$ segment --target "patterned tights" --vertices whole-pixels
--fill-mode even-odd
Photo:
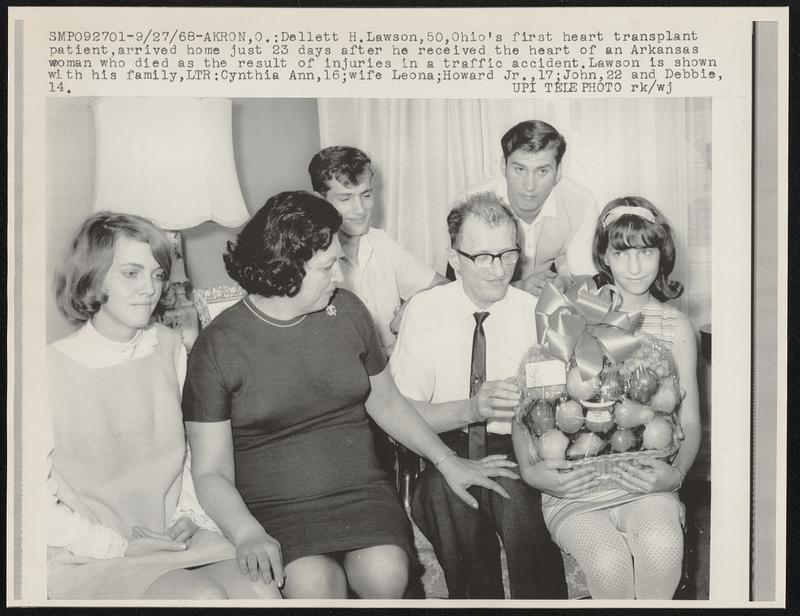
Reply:
[[[674,501],[654,494],[634,501],[602,510],[576,514],[564,521],[558,531],[557,542],[561,548],[573,555],[585,573],[592,599],[672,599],[680,580],[683,556],[683,535],[679,510]]]

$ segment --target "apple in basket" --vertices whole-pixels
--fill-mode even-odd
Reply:
[[[537,450],[540,456],[546,460],[556,460],[563,459],[567,448],[569,444],[569,439],[560,431],[555,428],[544,433],[538,439],[537,446]]]
[[[546,432],[555,428],[556,423],[554,410],[552,404],[547,399],[536,399],[529,407],[529,414],[533,424],[534,431],[538,436]]]
[[[643,404],[647,403],[656,392],[659,386],[659,379],[657,374],[648,368],[639,366],[630,376],[628,380],[628,395],[634,400]]]
[[[624,452],[633,449],[637,444],[638,439],[632,430],[623,428],[619,428],[609,438],[611,449],[617,452]]]
[[[564,432],[569,433],[577,432],[583,424],[584,419],[582,406],[576,400],[563,400],[556,405],[555,418],[557,427]]]
[[[659,416],[646,423],[642,436],[644,449],[661,449],[669,446],[673,438],[673,431],[671,423]]]

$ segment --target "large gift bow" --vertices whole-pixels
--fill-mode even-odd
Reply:
[[[641,341],[631,334],[641,316],[640,312],[623,312],[616,309],[619,305],[618,292],[611,284],[599,288],[590,277],[578,280],[563,293],[549,282],[545,286],[537,302],[535,316],[539,342],[549,354],[567,362],[574,356],[584,380],[597,376],[602,370],[605,356],[615,364],[625,361],[638,347]]]

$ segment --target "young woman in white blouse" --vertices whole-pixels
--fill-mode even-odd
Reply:
[[[234,549],[196,502],[186,459],[187,450],[180,406],[180,395],[187,358],[177,333],[149,320],[168,288],[172,253],[165,234],[149,221],[136,216],[99,212],[81,225],[55,278],[58,309],[81,329],[49,346],[47,359],[52,438],[48,453],[48,597],[56,599],[169,599],[280,598],[277,586],[243,576],[237,566]]]

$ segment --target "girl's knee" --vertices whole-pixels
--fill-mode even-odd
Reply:
[[[651,525],[636,532],[634,540],[641,558],[652,559],[656,561],[665,560],[672,560],[676,557],[680,558],[683,551],[683,534],[680,525],[664,524]]]
[[[680,526],[674,527],[667,524],[654,524],[639,532],[632,542],[636,572],[636,598],[647,599],[671,599],[679,583],[683,562],[683,536]]]
[[[229,599],[257,599],[268,600],[282,598],[275,582],[266,583],[262,580],[253,581],[248,574],[242,574],[235,560],[230,559],[205,566],[193,572],[221,586],[225,591]]]
[[[259,599],[282,599],[283,597],[277,583],[273,581],[272,583],[268,584],[259,583],[255,591]]]
[[[632,572],[632,556],[628,550],[612,549],[611,546],[599,546],[586,567],[587,573],[591,572],[595,577],[603,579],[617,579],[629,576]]]
[[[634,591],[634,580],[632,555],[626,550],[599,549],[590,559],[579,562],[586,576],[592,597],[596,599],[632,599]]]
[[[222,600],[230,598],[222,585],[211,579],[187,570],[176,570],[163,575],[153,582],[142,598],[149,599],[172,599],[195,600]]]
[[[222,600],[230,598],[224,588],[219,584],[211,580],[204,579],[196,585],[192,592],[191,599],[204,600]]]
[[[282,599],[282,594],[277,584],[273,581],[267,584],[260,580],[255,582],[250,579],[242,575],[243,580],[239,581],[233,589],[229,589],[229,594],[231,598],[252,599],[266,600],[277,599]]]

